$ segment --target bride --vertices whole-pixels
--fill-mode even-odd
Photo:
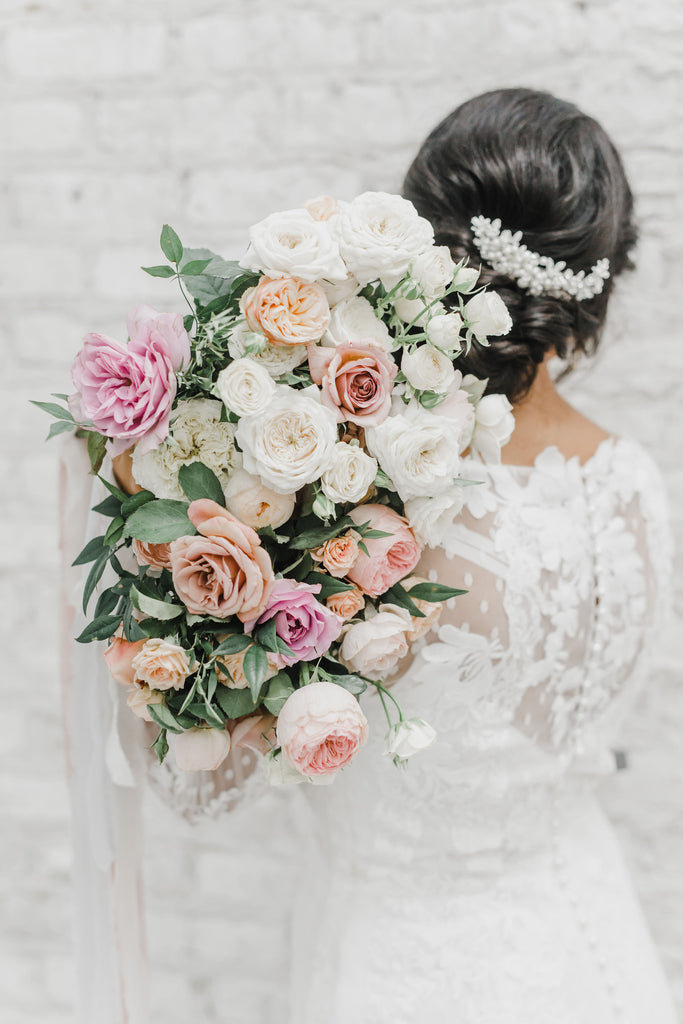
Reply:
[[[516,428],[499,465],[467,459],[464,511],[441,548],[424,552],[421,574],[466,590],[391,683],[408,716],[421,714],[437,728],[438,741],[401,771],[373,748],[383,742],[383,712],[376,695],[364,698],[371,742],[330,787],[301,786],[282,794],[298,806],[304,867],[292,901],[291,1024],[673,1024],[676,1014],[614,835],[593,793],[600,777],[617,769],[612,749],[622,719],[647,671],[647,656],[665,603],[669,553],[665,501],[658,471],[638,443],[608,434],[568,405],[558,394],[547,366],[552,356],[570,366],[597,347],[615,277],[631,266],[629,254],[635,240],[631,195],[618,154],[600,126],[573,106],[543,93],[516,89],[487,93],[460,106],[430,134],[408,171],[403,192],[434,226],[437,242],[482,268],[482,283],[499,292],[512,314],[513,330],[485,347],[474,342],[465,365],[513,403]],[[179,780],[169,765],[155,771],[155,780],[185,812],[247,799],[259,784],[238,765],[198,780]],[[500,220],[500,231],[519,232],[528,251],[586,272],[606,258],[611,272],[601,293],[576,296],[549,273],[523,273],[529,259],[514,241],[508,248],[473,235],[472,217]]]

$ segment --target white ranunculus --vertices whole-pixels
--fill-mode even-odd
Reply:
[[[261,272],[271,279],[292,276],[310,283],[322,278],[334,281],[342,281],[347,277],[348,271],[340,255],[338,244],[332,233],[328,222],[316,220],[307,209],[302,208],[273,213],[249,229],[250,243],[240,265],[246,269]]]
[[[215,387],[215,392],[227,408],[238,416],[255,415],[264,410],[270,402],[276,390],[275,382],[263,365],[248,356],[234,360],[219,373]]]
[[[366,340],[370,338],[380,343],[387,351],[392,348],[393,342],[388,328],[385,323],[376,316],[373,305],[366,299],[358,296],[340,301],[333,307],[324,341],[336,345],[340,344],[346,341],[357,341]]]
[[[363,621],[353,623],[344,630],[340,653],[341,660],[353,671],[372,680],[380,680],[386,678],[396,667],[398,663],[408,652],[409,647],[406,634],[412,627],[412,619],[407,609],[393,606],[382,606],[377,614]]]
[[[433,245],[433,229],[430,223],[419,215],[413,204],[400,196],[381,192],[365,192],[349,203],[344,203],[338,216],[333,221],[341,254],[347,266],[362,285],[379,279],[386,287],[392,287],[408,271],[411,261]]]
[[[226,729],[204,728],[192,728],[181,733],[169,734],[170,745],[173,751],[178,769],[185,771],[216,770],[229,754],[231,742],[230,734]]]
[[[244,468],[249,472],[260,476],[266,486],[282,494],[289,494],[318,479],[334,462],[337,439],[337,424],[335,414],[312,396],[288,387],[280,387],[273,400],[265,411],[255,416],[243,417],[237,425],[236,439],[243,453]]]
[[[515,423],[512,407],[506,396],[499,394],[484,395],[477,404],[475,410],[475,423],[470,444],[471,451],[481,457],[484,462],[498,464],[501,460],[500,450],[508,442],[514,429]]]
[[[390,728],[387,738],[385,753],[397,760],[404,761],[415,754],[428,748],[434,743],[437,733],[427,722],[420,718],[411,718],[395,724]]]
[[[405,512],[418,542],[422,546],[436,548],[442,544],[447,532],[463,508],[466,488],[457,485],[434,497],[418,497],[408,500],[405,504]]]
[[[233,359],[238,359],[246,354],[253,360],[264,367],[274,380],[291,371],[307,359],[307,345],[273,345],[264,335],[262,349],[258,352],[246,353],[249,336],[253,333],[245,322],[237,325],[231,332],[228,343],[228,351]]]
[[[381,424],[366,429],[365,438],[368,450],[378,461],[381,467],[390,478],[403,501],[422,496],[432,496],[448,490],[459,473],[458,445],[454,442],[452,422],[447,418],[425,409],[417,401],[412,401],[403,411],[391,415]]]
[[[337,442],[334,452],[334,462],[321,476],[321,486],[324,494],[335,503],[353,502],[357,503],[361,501],[374,481],[378,467],[377,461],[356,445],[352,445],[345,442]]]
[[[411,276],[416,279],[422,288],[425,295],[428,299],[433,299],[444,294],[451,283],[455,273],[455,267],[448,246],[433,246],[416,257],[411,266]]]
[[[512,320],[505,304],[496,292],[481,291],[474,295],[464,306],[465,317],[477,340],[486,342],[487,336],[496,336],[508,334],[513,325]]]
[[[446,392],[455,379],[455,371],[451,359],[440,351],[429,344],[418,346],[411,351],[405,349],[402,356],[401,369],[409,384],[417,390],[422,391],[430,390],[439,393]]]
[[[241,456],[235,446],[235,425],[221,421],[222,402],[212,399],[193,398],[179,402],[171,417],[170,433],[160,446],[141,456],[136,448],[133,453],[133,475],[138,484],[154,493],[156,497],[182,500],[186,497],[178,480],[180,467],[199,460],[214,472],[224,487],[232,472],[241,466]]]
[[[256,530],[268,526],[276,529],[290,519],[295,507],[296,495],[277,493],[263,484],[259,477],[240,469],[233,474],[224,490],[228,510],[242,522]]]
[[[430,318],[425,329],[429,340],[435,346],[448,352],[456,353],[462,348],[461,333],[463,322],[459,313],[454,312],[440,314]]]

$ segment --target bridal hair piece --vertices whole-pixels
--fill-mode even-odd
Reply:
[[[558,298],[566,296],[573,297],[580,301],[592,298],[601,293],[605,282],[610,277],[609,260],[605,258],[598,260],[587,275],[583,270],[575,272],[566,267],[566,263],[534,252],[521,242],[522,231],[513,232],[502,228],[500,219],[492,220],[483,216],[476,216],[470,219],[474,243],[479,250],[483,259],[497,271],[510,277],[533,296],[547,295]]]

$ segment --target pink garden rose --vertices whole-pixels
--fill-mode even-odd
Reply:
[[[333,775],[348,763],[367,739],[368,729],[367,721],[356,698],[342,687],[332,682],[320,681],[298,688],[286,701],[279,715],[277,725],[277,738],[284,756],[291,766],[306,776]]]
[[[341,618],[316,599],[315,595],[320,592],[321,584],[312,585],[289,579],[277,579],[274,583],[266,608],[259,618],[251,622],[245,622],[245,631],[250,632],[255,625],[274,619],[277,635],[292,649],[293,654],[279,654],[282,663],[289,666],[301,661],[309,661],[320,657],[340,635],[343,623]]]
[[[392,357],[379,342],[372,338],[356,341],[345,341],[334,347],[308,345],[309,368],[313,381],[322,387],[322,401],[335,412],[338,422],[348,421],[364,426],[374,426],[384,421],[390,411],[392,387],[398,368]]]
[[[347,578],[357,584],[369,597],[379,597],[414,569],[421,555],[421,549],[407,520],[386,506],[378,504],[364,504],[350,511],[349,515],[357,526],[369,521],[373,530],[385,532],[390,536],[379,538],[363,538],[368,551],[367,556],[361,549],[353,566],[347,574]]]
[[[182,536],[170,544],[173,581],[178,595],[191,613],[221,618],[237,615],[243,622],[257,618],[264,610],[273,587],[274,573],[269,555],[263,548],[258,534],[216,503],[205,498],[190,503],[188,516],[199,532],[200,536]]]
[[[142,648],[145,641],[141,640],[130,642],[119,635],[111,637],[108,647],[104,653],[104,658],[111,676],[118,682],[124,685],[133,685],[135,681],[135,671],[132,664],[133,660]]]
[[[168,434],[171,409],[176,392],[176,371],[190,362],[190,342],[180,314],[160,313],[146,305],[139,305],[129,315],[127,323],[130,341],[127,346],[105,335],[94,333],[86,335],[83,346],[72,364],[72,379],[77,393],[68,400],[71,412],[79,422],[91,421],[97,431],[113,440],[109,453],[116,455],[137,443],[141,455],[158,446]]]

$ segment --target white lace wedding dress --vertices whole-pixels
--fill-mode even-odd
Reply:
[[[399,770],[382,753],[385,729],[380,703],[373,693],[362,698],[372,731],[368,745],[330,787],[299,786],[281,795],[298,809],[303,870],[293,894],[290,998],[282,991],[279,1020],[297,1024],[649,1024],[673,1024],[675,1017],[667,987],[613,833],[593,794],[597,780],[614,769],[619,724],[646,672],[647,654],[666,601],[666,577],[670,559],[664,496],[658,472],[641,447],[625,439],[608,439],[585,465],[547,448],[532,467],[468,465],[485,483],[468,489],[470,508],[448,535],[443,549],[425,553],[424,568],[445,583],[470,588],[443,616],[439,630],[426,638],[408,671],[392,685],[407,715],[421,715],[438,729],[438,741]],[[255,774],[242,786],[235,763],[221,772],[183,778],[169,765],[153,772],[155,784],[190,818],[219,813],[261,786]]]

